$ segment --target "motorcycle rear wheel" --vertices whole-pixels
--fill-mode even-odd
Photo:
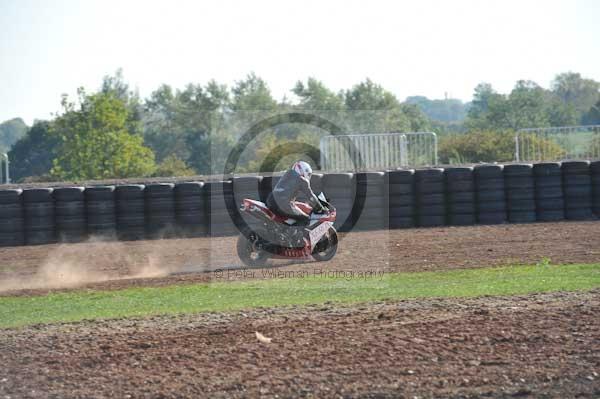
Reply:
[[[331,227],[328,232],[323,238],[317,245],[312,255],[315,260],[319,262],[325,262],[331,260],[335,255],[337,253],[338,241],[337,231],[332,227]]]
[[[257,248],[256,241],[257,243],[256,235],[250,235],[250,239],[243,234],[239,236],[237,243],[237,250],[238,256],[244,265],[251,267],[260,267],[265,265],[267,260],[269,257],[269,253],[261,248]]]

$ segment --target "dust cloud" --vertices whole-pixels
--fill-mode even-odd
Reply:
[[[172,265],[165,266],[160,253],[165,241],[158,241],[150,249],[146,246],[144,251],[140,251],[134,244],[115,241],[106,241],[93,237],[84,243],[70,244],[61,244],[52,249],[38,267],[28,273],[21,273],[15,277],[4,278],[0,280],[0,292],[30,289],[46,289],[71,288],[93,283],[122,279],[164,277],[174,272],[176,268]]]

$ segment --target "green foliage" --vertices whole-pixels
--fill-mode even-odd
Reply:
[[[87,95],[80,89],[78,104],[68,102],[67,97],[63,98],[64,113],[56,118],[52,126],[52,132],[60,141],[56,157],[53,162],[52,175],[59,179],[76,180],[149,176],[155,169],[153,150],[143,146],[143,137],[127,130],[130,123],[130,112],[126,104],[112,92]]]
[[[51,168],[60,140],[49,133],[50,127],[50,123],[45,121],[37,121],[32,127],[28,129],[25,135],[14,144],[8,154],[10,159],[10,168],[11,178],[15,181],[19,182],[28,177],[32,177],[28,181],[41,179],[48,182]]]
[[[475,88],[474,98],[468,113],[466,124],[469,129],[517,129],[533,127],[570,126],[590,122],[589,114],[600,100],[600,83],[590,79],[583,79],[580,74],[568,72],[556,76],[551,86],[551,90],[545,90],[532,81],[518,81],[509,95],[496,93],[490,84],[482,83]]]
[[[300,99],[298,108],[310,110],[327,110],[340,111],[344,109],[344,97],[342,92],[337,94],[328,89],[322,82],[310,77],[305,85],[302,81],[298,81],[292,91]]]
[[[244,170],[265,173],[281,171],[288,169],[292,163],[299,160],[303,160],[311,164],[314,169],[319,169],[320,155],[318,144],[307,142],[306,137],[301,137],[295,140],[283,139],[278,138],[274,133],[270,133],[261,137],[261,144],[256,150],[254,158],[250,160]]]
[[[581,121],[585,114],[589,112],[592,107],[600,101],[600,83],[593,80],[584,78],[579,73],[567,72],[556,76],[551,85],[552,91],[562,103],[571,107],[577,125]]]
[[[598,100],[598,102],[584,115],[583,119],[583,123],[587,125],[600,125],[600,100]]]
[[[508,96],[497,93],[489,84],[481,84],[476,87],[473,101],[465,124],[471,129],[488,130],[518,129],[532,127],[543,127],[550,126],[550,115],[548,103],[546,99],[546,91],[535,83],[530,81],[518,81],[514,88]]]
[[[185,162],[173,154],[166,157],[157,167],[152,176],[159,177],[175,177],[192,176],[196,174],[194,170],[188,166]]]
[[[429,118],[435,121],[448,123],[455,122],[462,122],[466,117],[469,104],[464,104],[461,100],[455,99],[439,99],[431,100],[423,96],[411,96],[406,98],[405,103],[415,105]]]
[[[28,129],[27,125],[24,122],[21,118],[14,118],[1,123],[0,124],[0,153],[7,152],[11,147],[11,146],[25,135]]]
[[[440,134],[440,157],[442,162],[512,161],[514,152],[512,139],[507,132],[522,128],[587,124],[600,124],[600,83],[571,72],[557,75],[549,91],[530,81],[518,81],[510,94],[499,94],[490,84],[482,83],[476,87],[472,103],[464,104],[457,99],[431,100],[421,96],[408,97],[403,104],[390,92],[369,79],[335,93],[314,77],[296,83],[291,90],[297,101],[275,100],[266,82],[253,72],[230,87],[211,81],[205,84],[189,84],[180,90],[163,84],[143,100],[125,81],[121,69],[114,74],[105,76],[98,93],[88,96],[81,92],[78,105],[63,101],[64,113],[48,124],[56,134],[50,137],[37,127],[20,140],[18,147],[11,154],[15,179],[48,175],[51,168],[53,178],[95,178],[172,173],[189,168],[200,174],[221,173],[226,159],[239,137],[258,121],[273,115],[288,112],[310,112],[332,122],[348,133],[367,133],[433,131]],[[243,152],[238,167],[247,171],[276,167],[272,161],[296,143],[304,145],[302,152],[316,158],[315,150],[308,151],[310,146],[318,148],[319,139],[326,133],[319,128],[299,123],[285,123],[265,131]],[[9,147],[25,131],[23,121],[16,119],[0,125],[0,151]],[[561,149],[549,143],[554,154],[561,154]],[[156,173],[152,153],[161,167]],[[463,137],[451,135],[467,132],[474,132]],[[176,165],[175,160],[182,162],[187,166]]]
[[[232,98],[231,108],[235,111],[265,111],[277,109],[278,104],[272,96],[267,84],[264,80],[251,73],[243,80],[237,82],[232,89],[233,99]]]
[[[440,137],[439,148],[439,161],[443,164],[457,164],[487,162],[509,162],[514,160],[515,152],[514,131],[472,131],[472,132],[461,134],[451,134]],[[527,138],[530,145],[536,148],[543,148],[549,159],[561,159],[564,154],[564,150],[555,142],[540,138],[533,135]]]
[[[174,155],[192,165],[199,171],[206,171],[205,162],[198,160],[198,144],[205,140],[205,136],[220,128],[225,118],[224,111],[229,105],[229,93],[226,87],[211,81],[204,86],[191,84],[186,86],[184,90],[173,90],[169,85],[163,85],[153,92],[145,102],[144,107],[145,112],[144,121],[144,135],[145,143],[155,152],[157,160],[161,161],[170,155]],[[204,150],[202,154],[209,155]]]
[[[473,131],[473,132],[462,134],[451,134],[440,137],[438,154],[439,160],[442,164],[453,164],[474,162],[504,162],[513,160],[514,156],[514,136],[509,132],[481,131]]]

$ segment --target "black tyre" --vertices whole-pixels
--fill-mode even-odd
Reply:
[[[256,233],[250,233],[247,238],[245,234],[239,235],[236,247],[238,256],[244,265],[251,267],[260,267],[265,265],[269,257],[269,253],[261,248],[259,244],[260,239]]]
[[[544,222],[557,221],[564,220],[565,218],[564,210],[560,209],[558,210],[548,210],[538,211],[537,216],[537,220],[540,221]]]
[[[87,187],[84,192],[85,197],[88,202],[100,201],[98,202],[107,201],[114,201],[115,197],[115,186],[98,186],[94,187]]]
[[[446,217],[443,215],[420,215],[418,218],[418,223],[419,227],[429,227],[444,226],[446,223]]]
[[[412,206],[415,202],[414,198],[412,194],[407,194],[405,195],[401,195],[391,196],[389,199],[389,207],[392,208],[400,206]]]
[[[542,163],[538,163],[533,165],[533,169],[534,175],[539,176],[552,176],[561,175],[561,164],[558,162],[546,162]]]
[[[469,203],[465,202],[466,203],[449,203],[447,206],[447,210],[449,214],[468,214],[475,213],[476,206],[473,202]]]
[[[398,207],[390,208],[388,212],[389,214],[390,219],[400,217],[408,217],[412,218],[414,215],[414,207],[412,206],[400,206]]]
[[[563,175],[580,174],[590,174],[590,161],[567,161],[563,162],[561,167]]]
[[[401,170],[391,171],[387,172],[387,180],[389,184],[412,184],[414,177],[414,170]]]
[[[455,181],[466,180],[468,181],[473,179],[473,167],[453,167],[445,169],[445,174],[448,182]]]
[[[458,226],[462,226],[473,225],[476,223],[476,219],[475,214],[450,214],[448,217],[448,223],[449,225]]]
[[[415,226],[415,221],[413,217],[409,216],[392,216],[390,215],[389,223],[389,227],[392,229],[405,228],[410,228]]]
[[[510,164],[504,166],[504,176],[533,176],[533,164]]]
[[[20,203],[21,199],[22,191],[21,189],[9,189],[5,190],[0,190],[0,204],[9,204]]]
[[[53,194],[54,199],[58,202],[84,201],[84,187],[63,187],[61,188],[54,189]]]
[[[510,211],[509,213],[508,220],[512,223],[526,223],[535,222],[536,220],[536,215],[535,211]]]
[[[348,186],[353,183],[353,173],[334,173],[332,174],[326,174],[323,176],[322,183],[324,187],[333,187]]]
[[[496,190],[494,191],[481,191],[477,192],[477,201],[480,203],[490,202],[505,201],[505,194],[504,190]]]
[[[502,192],[505,188],[505,184],[504,180],[501,176],[500,178],[491,178],[487,179],[477,180],[476,185],[478,191],[496,191],[501,190]]]
[[[480,214],[505,212],[506,210],[506,202],[502,200],[498,201],[492,201],[479,203],[477,206],[478,211]]]
[[[479,213],[477,216],[477,220],[479,224],[504,224],[507,220],[507,216],[506,212],[489,212],[487,213]]]
[[[477,179],[494,179],[503,177],[503,165],[480,165],[475,167],[474,168],[474,173]]]
[[[388,187],[388,192],[389,196],[400,195],[412,194],[414,192],[414,188],[412,184],[408,183],[391,183]]]

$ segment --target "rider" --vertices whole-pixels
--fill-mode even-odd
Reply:
[[[310,182],[310,178],[312,174],[312,168],[307,162],[301,161],[297,161],[292,166],[280,179],[273,190],[268,196],[266,204],[273,212],[296,220],[298,225],[305,225],[309,220],[309,216],[295,205],[294,202],[299,194],[304,194],[315,211],[320,212],[323,208],[318,198],[311,189]]]

